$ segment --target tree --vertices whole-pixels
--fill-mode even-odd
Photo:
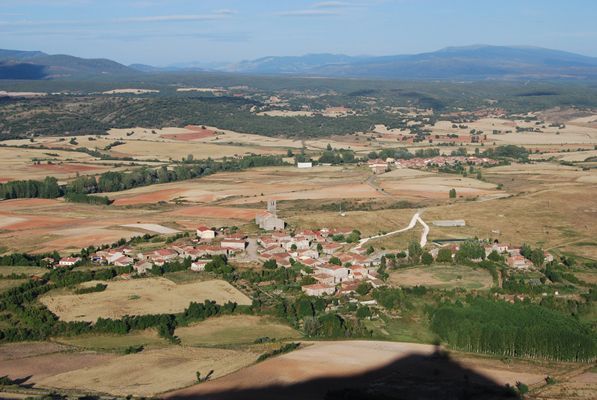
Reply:
[[[452,253],[451,249],[447,248],[443,248],[438,251],[438,254],[435,261],[439,262],[444,263],[448,263],[452,262]]]
[[[487,257],[490,261],[499,262],[503,262],[504,260],[503,256],[502,256],[495,250],[493,250]]]
[[[263,263],[263,267],[266,269],[273,270],[277,268],[278,267],[277,263],[275,259],[269,259]]]
[[[457,194],[455,189],[453,187],[449,192],[449,198],[453,199],[457,197]]]
[[[329,263],[341,266],[342,264],[341,260],[337,257],[334,256],[330,258]]]
[[[478,240],[467,240],[460,245],[460,249],[456,254],[456,260],[461,261],[479,259],[485,259],[485,251],[483,247]]]
[[[368,294],[371,289],[371,285],[367,282],[364,281],[359,284],[356,290],[356,291],[359,295],[364,296]]]
[[[367,255],[372,255],[370,254],[374,253],[375,250],[374,250],[373,246],[370,245],[367,249],[366,252]]]
[[[293,151],[291,150],[293,149],[288,149],[287,152],[287,157],[293,157],[294,155]]]
[[[410,260],[414,263],[418,263],[423,252],[420,243],[416,241],[411,241],[408,247],[408,252]]]
[[[433,256],[427,251],[423,253],[421,259],[423,264],[428,265],[432,264],[433,262]]]
[[[359,307],[356,312],[356,317],[360,320],[371,317],[371,311],[369,307],[367,306],[362,306],[364,307]]]
[[[543,250],[539,248],[537,248],[531,251],[530,259],[534,266],[538,267],[538,268],[543,266],[545,260],[545,256]]]

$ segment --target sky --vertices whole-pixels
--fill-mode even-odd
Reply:
[[[140,63],[162,66],[194,62],[205,64],[221,62],[234,62],[268,56],[301,55],[311,53],[330,53],[354,55],[378,55],[411,54],[437,50],[444,47],[478,44],[507,45],[529,45],[564,50],[597,57],[597,0],[345,0],[341,1],[267,0],[0,0],[0,49],[39,50],[52,54],[68,54],[89,58],[109,58],[125,64]]]

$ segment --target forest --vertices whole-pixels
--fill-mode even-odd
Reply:
[[[431,324],[433,331],[453,348],[471,352],[486,353],[509,357],[542,358],[563,361],[574,361],[589,362],[594,360],[597,355],[597,337],[591,329],[574,318],[537,305],[518,302],[513,304],[474,297],[468,304],[456,303],[452,304],[446,303],[437,308],[432,316]]]

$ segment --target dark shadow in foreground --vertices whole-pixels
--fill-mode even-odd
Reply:
[[[514,399],[518,397],[514,389],[502,385],[465,367],[445,354],[437,351],[432,355],[410,355],[379,368],[351,376],[319,378],[288,385],[275,385],[250,389],[242,389],[216,392],[200,395],[189,394],[173,396],[169,398],[184,400],[193,399],[226,400],[231,399],[246,400],[299,399],[348,400],[387,400],[391,399],[410,400],[428,399],[475,400]],[[335,371],[329,371],[331,375]]]

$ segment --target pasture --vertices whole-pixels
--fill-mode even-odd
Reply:
[[[41,302],[64,321],[96,321],[99,317],[117,319],[127,315],[138,315],[182,312],[192,302],[202,302],[206,300],[212,300],[219,304],[223,304],[230,301],[243,305],[251,305],[251,300],[227,282],[220,280],[201,281],[184,284],[177,284],[165,278],[148,278],[142,279],[119,281],[110,281],[105,291],[85,294],[81,295],[58,292],[54,293],[50,292],[40,298]],[[93,286],[98,282],[93,281],[86,284]]]
[[[295,339],[301,336],[296,330],[286,324],[275,321],[266,317],[243,315],[235,316],[223,316],[208,319],[190,326],[177,328],[174,334],[181,339],[183,345],[198,346],[209,346],[243,344],[252,344],[257,338],[267,337],[278,340],[287,339]]]
[[[154,396],[166,391],[188,386],[196,383],[196,372],[199,371],[204,376],[213,370],[212,379],[216,379],[231,373],[252,363],[256,360],[258,354],[248,351],[197,348],[177,346],[167,348],[147,350],[140,353],[121,356],[108,356],[104,362],[91,363],[84,368],[79,366],[63,373],[50,372],[51,375],[37,381],[38,386],[68,390],[104,393],[120,396],[132,395],[137,396]]]
[[[458,265],[449,265],[438,264],[429,266],[421,266],[403,269],[399,269],[390,273],[390,283],[394,286],[403,286],[407,287],[422,286],[445,289],[460,288],[469,290],[474,289],[487,289],[491,287],[493,283],[492,277],[486,270],[480,269],[474,269],[470,267]]]

